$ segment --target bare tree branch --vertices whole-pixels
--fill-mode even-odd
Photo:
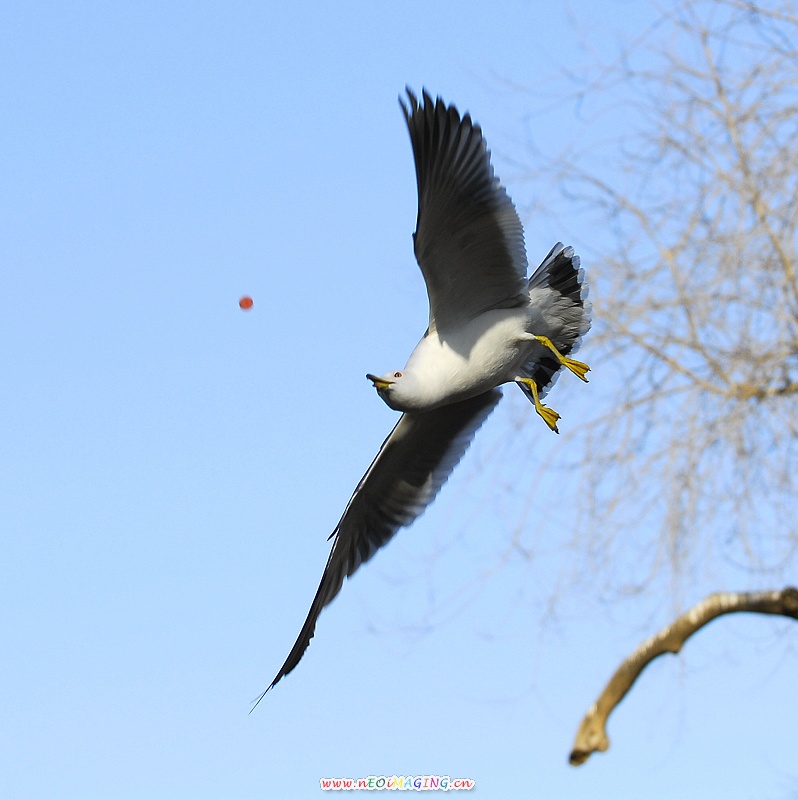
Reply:
[[[605,752],[609,747],[609,739],[605,730],[608,717],[630,690],[646,666],[658,657],[666,653],[678,654],[686,640],[717,617],[731,613],[744,612],[779,615],[798,620],[798,588],[788,587],[782,590],[763,592],[735,593],[718,593],[710,595],[652,637],[642,643],[617,669],[595,703],[590,708],[580,724],[569,759],[571,765],[578,766],[585,762],[594,751]]]
[[[694,569],[732,559],[758,571],[773,564],[768,581],[783,580],[798,551],[798,525],[789,511],[798,501],[798,438],[798,76],[798,17],[795,0],[681,0],[610,64],[569,67],[567,102],[575,105],[574,137],[556,154],[535,153],[530,177],[539,186],[559,186],[565,213],[589,238],[572,235],[590,269],[595,324],[589,343],[589,360],[617,371],[605,396],[593,403],[583,450],[585,514],[592,522],[589,552],[602,560],[585,566],[590,573],[614,571],[627,582],[622,591],[637,590],[659,573],[679,582]],[[778,537],[757,537],[755,531],[770,529],[773,515],[785,521]],[[555,192],[541,191],[541,205],[557,214]],[[573,545],[579,548],[584,526],[575,528]],[[634,556],[625,542],[634,536]]]

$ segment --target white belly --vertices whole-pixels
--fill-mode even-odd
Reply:
[[[471,397],[514,379],[530,347],[530,342],[523,339],[526,335],[527,311],[522,308],[491,311],[480,316],[467,326],[454,332],[433,332],[420,341],[408,360],[406,370],[415,372],[424,384],[424,408],[429,409]]]

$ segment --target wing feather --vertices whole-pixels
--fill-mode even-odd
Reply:
[[[418,216],[414,244],[415,254],[427,286],[430,305],[430,326],[440,333],[459,327],[488,309],[521,306],[528,302],[526,279],[527,266],[522,225],[512,202],[494,174],[488,149],[479,126],[473,123],[468,113],[462,117],[454,106],[446,106],[439,97],[436,102],[424,91],[421,105],[408,87],[408,106],[401,99],[413,148],[418,187]]]
[[[320,584],[300,633],[284,664],[270,685],[257,702],[298,664],[313,637],[317,620],[321,612],[339,593],[345,577],[350,576],[392,538],[398,530],[414,521],[432,501],[466,451],[474,435],[501,398],[500,390],[492,390],[481,395],[422,414],[403,414],[358,485],[331,537],[334,541]]]

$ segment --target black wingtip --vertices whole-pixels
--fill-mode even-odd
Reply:
[[[407,99],[400,94],[398,100],[409,128],[415,116],[420,115],[425,116],[431,125],[433,119],[436,124],[442,128],[448,122],[453,125],[461,123],[466,127],[473,129],[477,135],[481,137],[481,128],[472,118],[468,110],[461,115],[455,104],[447,104],[439,94],[434,100],[427,88],[422,86],[421,102],[408,84],[405,88]]]
[[[266,695],[275,685],[276,681],[269,685],[269,686],[255,701],[252,707],[249,712],[250,715],[257,707]]]
[[[398,97],[398,101],[407,122],[409,123],[413,110],[418,105],[414,94],[408,85],[405,88],[409,100],[409,104],[407,104],[404,97],[401,93]]]
[[[451,107],[448,107],[440,95],[434,101],[426,87],[422,87],[421,98],[421,103],[416,94],[410,86],[406,85],[405,90],[407,97],[407,103],[403,95],[400,94],[398,98],[399,104],[408,120],[420,110],[436,112],[440,107],[445,111],[449,111]]]

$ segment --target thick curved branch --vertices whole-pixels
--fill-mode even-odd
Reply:
[[[747,612],[779,615],[798,619],[798,588],[788,587],[782,590],[744,593],[716,593],[707,597],[658,633],[641,644],[618,668],[597,700],[584,716],[577,733],[569,760],[572,765],[577,766],[585,762],[593,752],[608,750],[609,740],[606,731],[606,723],[609,716],[631,688],[645,667],[660,655],[679,652],[687,639],[700,629],[719,616],[730,613]]]

